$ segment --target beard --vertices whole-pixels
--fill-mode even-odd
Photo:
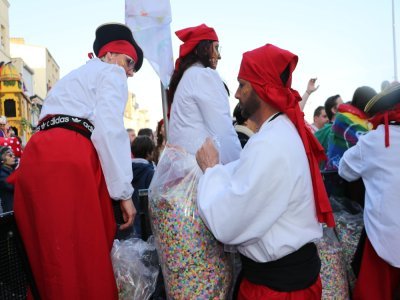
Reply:
[[[241,109],[241,114],[243,118],[248,119],[256,112],[257,112],[260,107],[260,103],[257,95],[254,90],[252,90],[247,99],[246,102],[244,102],[240,103]]]

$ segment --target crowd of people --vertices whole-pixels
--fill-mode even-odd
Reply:
[[[400,183],[400,166],[398,152],[400,148],[400,83],[386,83],[378,93],[369,86],[356,87],[352,100],[345,103],[339,94],[333,95],[315,109],[312,125],[305,121],[303,110],[312,94],[318,91],[317,78],[311,78],[302,96],[292,88],[292,77],[299,58],[289,51],[270,44],[244,52],[238,73],[238,87],[234,95],[239,101],[232,114],[229,105],[229,90],[217,71],[218,62],[221,58],[217,31],[204,24],[179,30],[175,33],[182,42],[168,90],[169,118],[168,138],[165,134],[164,120],[160,120],[156,128],[124,129],[123,112],[127,97],[127,79],[141,68],[144,54],[124,24],[110,23],[97,27],[91,60],[62,78],[49,93],[44,103],[38,128],[22,152],[20,143],[5,134],[6,121],[0,116],[0,134],[4,140],[0,149],[0,198],[3,211],[13,211],[27,253],[35,284],[27,293],[30,299],[119,299],[109,252],[114,239],[144,238],[144,217],[151,223],[160,261],[164,293],[153,295],[151,299],[322,299],[327,282],[326,265],[319,241],[325,238],[325,228],[335,228],[335,196],[341,195],[349,202],[359,202],[363,215],[363,229],[356,249],[351,250],[356,280],[350,284],[348,296],[354,299],[400,299],[400,217],[400,203],[395,189]],[[353,187],[352,182],[361,182],[362,197],[357,197],[342,185]],[[149,190],[149,207],[144,207],[139,198],[139,190]]]

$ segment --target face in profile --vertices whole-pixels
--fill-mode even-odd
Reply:
[[[2,164],[10,168],[12,168],[14,167],[16,163],[16,159],[14,154],[12,150],[10,149],[3,154],[1,158],[2,162]]]
[[[236,97],[239,101],[241,108],[241,113],[244,118],[247,119],[251,118],[258,110],[260,107],[260,103],[257,95],[253,89],[250,83],[250,82],[240,79],[238,79],[239,83],[239,85],[237,90],[235,94],[235,99]]]
[[[318,129],[321,129],[325,124],[329,122],[329,120],[325,111],[325,109],[322,109],[319,115],[314,117],[314,121],[315,125]]]
[[[216,69],[218,64],[218,60],[221,59],[219,42],[217,41],[213,41],[210,47],[209,53],[210,59],[210,68],[214,69],[214,70]]]
[[[119,53],[112,53],[108,52],[106,55],[106,62],[116,64],[122,67],[125,71],[127,77],[133,77],[135,70],[134,71],[135,62],[132,58],[125,54]]]

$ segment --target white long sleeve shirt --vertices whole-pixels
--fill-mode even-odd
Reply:
[[[228,95],[223,83],[217,71],[203,66],[199,64],[195,64],[186,70],[179,84],[175,93],[171,111],[169,130],[169,143],[183,147],[188,153],[195,154],[204,142],[207,137],[213,137],[217,142],[219,147],[220,159],[223,164],[235,160],[239,157],[241,150],[240,142],[232,124],[232,119],[230,113]]]
[[[123,124],[123,114],[128,96],[127,81],[124,69],[118,65],[102,62],[99,58],[95,58],[63,77],[50,91],[44,102],[40,117],[42,120],[46,115],[55,114],[64,114],[87,119],[95,126],[91,139],[98,154],[110,196],[117,200],[131,198],[133,191],[131,183],[132,179],[131,159],[129,142],[129,138]]]
[[[226,244],[237,245],[238,251],[256,262],[267,262],[279,259],[297,250],[307,243],[322,237],[322,229],[317,219],[311,177],[308,162],[304,147],[295,127],[285,115],[281,115],[270,122],[266,121],[257,133],[252,136],[244,147],[239,159],[226,165],[217,165],[212,168],[208,168],[200,179],[198,190],[198,206],[200,215],[208,227],[218,240]]]
[[[339,175],[348,181],[353,181],[362,177],[366,190],[365,196],[364,219],[365,228],[370,241],[378,255],[392,266],[400,268],[400,201],[399,197],[400,177],[400,126],[389,125],[390,146],[386,148],[384,142],[385,136],[384,129],[384,125],[379,125],[376,130],[371,131],[360,137],[358,143],[353,147],[346,151],[339,163]]]

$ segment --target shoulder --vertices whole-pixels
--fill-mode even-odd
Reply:
[[[81,71],[86,70],[91,73],[95,74],[101,78],[105,80],[116,80],[126,81],[126,76],[125,72],[123,68],[115,64],[106,63],[97,58],[96,58],[89,60],[86,64],[81,67]]]
[[[0,169],[0,176],[1,178],[6,177],[11,173],[3,166],[1,166]]]
[[[197,83],[202,82],[221,82],[222,84],[222,80],[218,72],[208,67],[206,68],[200,65],[196,65],[198,64],[192,66],[186,70],[183,77],[188,80],[196,81]]]

